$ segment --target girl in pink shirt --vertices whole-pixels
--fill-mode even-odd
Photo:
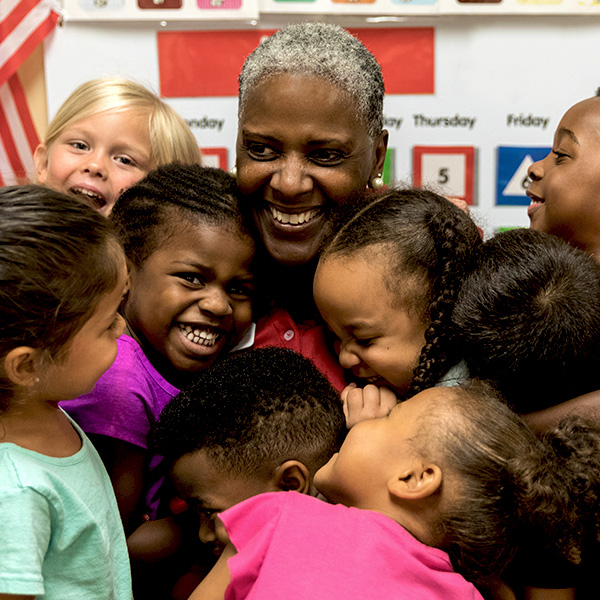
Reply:
[[[484,583],[488,577],[500,574],[522,541],[533,535],[556,541],[565,556],[577,563],[585,543],[597,539],[598,507],[596,499],[600,486],[600,431],[593,425],[575,417],[565,421],[541,441],[510,408],[482,383],[463,387],[441,387],[428,389],[395,406],[387,417],[362,421],[352,428],[339,452],[315,474],[315,486],[333,505],[292,492],[258,495],[240,503],[219,515],[231,540],[213,570],[193,593],[189,600],[282,598],[291,599],[326,598],[330,600],[400,598],[481,599],[478,590],[460,575]]]

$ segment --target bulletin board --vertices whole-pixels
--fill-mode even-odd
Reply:
[[[597,58],[600,23],[598,3],[566,0],[545,3],[520,0],[487,3],[407,1],[378,16],[368,8],[385,0],[362,4],[358,15],[356,2],[264,0],[254,7],[242,0],[238,8],[213,8],[222,15],[248,10],[234,18],[138,19],[137,13],[171,9],[140,9],[136,13],[128,3],[143,0],[122,0],[129,16],[120,20],[80,19],[81,5],[71,18],[67,9],[81,0],[66,0],[65,20],[46,43],[46,80],[50,118],[74,87],[95,76],[118,75],[129,77],[156,91],[189,122],[208,163],[228,169],[234,164],[237,123],[237,74],[245,57],[264,36],[290,22],[319,19],[339,23],[358,35],[382,63],[388,93],[384,103],[385,125],[390,135],[385,177],[388,182],[425,183],[445,193],[461,197],[472,205],[472,214],[487,235],[506,227],[527,226],[526,167],[548,153],[557,124],[563,114],[573,103],[593,95],[600,84],[600,62]],[[427,8],[429,13],[412,17],[408,11]],[[330,13],[318,14],[326,2]],[[182,10],[192,11],[183,0]],[[196,13],[201,0],[194,0]],[[563,15],[551,14],[561,8]]]

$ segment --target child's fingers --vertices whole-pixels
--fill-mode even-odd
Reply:
[[[357,423],[364,419],[363,412],[363,389],[355,386],[354,388],[348,390],[346,397],[346,402],[344,403],[347,428],[350,428]]]
[[[348,395],[351,390],[356,388],[358,386],[354,383],[351,383],[343,389],[341,393],[342,406],[344,415],[345,417],[348,428],[349,428],[348,421],[349,416],[348,413]]]
[[[363,390],[363,412],[364,418],[379,418],[388,415],[391,409],[396,403],[395,395],[387,388],[381,388],[369,383]],[[390,393],[393,397],[394,403],[390,406]]]
[[[386,416],[397,402],[396,398],[393,392],[387,388],[379,388],[374,385],[370,384],[362,388],[348,386],[343,393],[344,400],[343,404],[347,427],[350,428],[361,421]]]
[[[353,389],[358,388],[357,387],[356,383],[350,383],[342,390],[341,395],[342,402],[346,402],[349,391]]]
[[[398,403],[398,399],[393,391],[386,387],[379,388],[380,396],[380,409],[383,415],[388,415],[396,404]]]

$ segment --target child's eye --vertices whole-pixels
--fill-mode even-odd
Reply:
[[[197,513],[202,516],[207,517],[205,518],[210,519],[221,511],[215,509],[211,509],[205,508],[198,506],[195,507]]]
[[[368,338],[360,339],[356,338],[355,341],[358,346],[362,347],[366,347],[370,345],[373,342],[374,338]]]
[[[203,285],[203,282],[197,274],[193,273],[179,273],[175,276],[194,286],[199,286]]]
[[[252,284],[232,283],[229,287],[228,291],[229,295],[236,296],[241,296],[245,298],[249,298],[253,296],[254,288]]]
[[[86,143],[79,141],[73,141],[75,142],[71,142],[71,146],[76,149],[79,150],[86,150],[88,149],[88,145]]]
[[[134,161],[128,157],[124,156],[118,156],[120,157],[116,157],[116,160],[126,166],[135,165]]]
[[[250,157],[256,160],[260,160],[264,161],[273,160],[277,155],[273,149],[262,143],[255,142],[247,144],[247,150]]]
[[[311,153],[310,157],[313,162],[325,166],[334,166],[338,165],[342,162],[345,157],[344,153],[338,150],[326,149],[321,149]]]
[[[555,156],[555,162],[559,162],[566,158],[568,158],[568,155],[565,153],[561,152],[557,150],[552,150],[552,152]]]

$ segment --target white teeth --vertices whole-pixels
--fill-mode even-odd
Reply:
[[[311,210],[300,213],[285,213],[276,209],[272,206],[270,206],[271,213],[274,219],[283,224],[291,224],[293,225],[302,224],[311,220],[319,213],[319,210]]]
[[[192,341],[193,343],[205,346],[213,346],[218,341],[221,336],[221,333],[206,329],[193,328],[187,324],[179,323],[178,326],[188,340]]]
[[[80,188],[74,188],[73,191],[79,194],[87,196],[94,199],[98,199],[103,200],[102,196],[89,190]]]

